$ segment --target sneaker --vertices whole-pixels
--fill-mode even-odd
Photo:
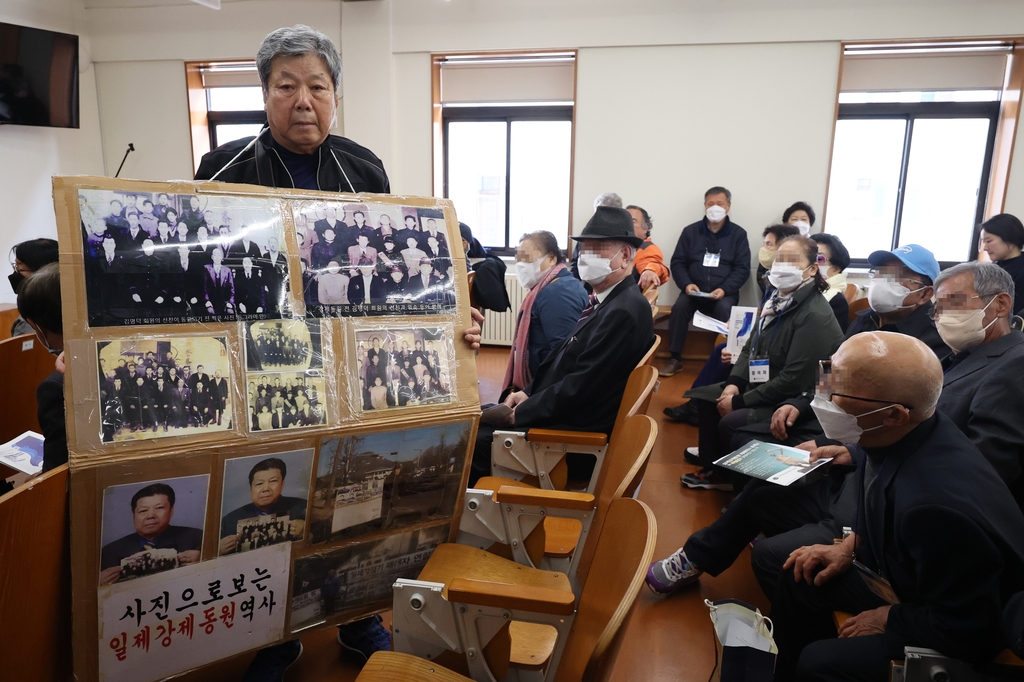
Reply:
[[[665,408],[662,412],[674,422],[692,424],[690,425],[699,426],[699,417],[697,408],[695,403],[691,400],[675,407]]]
[[[695,446],[691,446],[686,448],[684,452],[684,458],[689,464],[700,466],[701,462],[699,456],[699,447]]]
[[[734,491],[733,484],[716,471],[707,468],[691,473],[682,475],[680,479],[682,485],[688,488],[697,489],[717,490],[729,492]]]
[[[659,374],[662,377],[670,377],[679,372],[682,367],[681,360],[673,358],[664,366],[660,369]]]
[[[391,633],[381,625],[382,621],[379,614],[371,617],[352,622],[338,627],[337,641],[345,649],[357,654],[367,661],[374,652],[382,650],[390,651],[392,647]]]
[[[697,581],[702,572],[688,560],[682,547],[666,559],[652,563],[649,568],[645,581],[648,587],[657,594],[665,595]]]
[[[281,682],[284,678],[285,671],[301,656],[303,649],[302,643],[298,638],[281,644],[265,648],[258,652],[243,676],[242,682]]]

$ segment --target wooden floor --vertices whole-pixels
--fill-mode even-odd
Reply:
[[[706,682],[714,664],[714,640],[705,599],[738,598],[767,611],[768,602],[759,589],[750,568],[748,548],[733,567],[717,578],[703,577],[698,584],[668,598],[658,597],[645,588],[625,625],[622,644],[608,678],[617,682],[631,680],[687,682]],[[651,507],[658,521],[657,558],[662,558],[680,547],[692,532],[713,522],[732,496],[715,491],[693,491],[680,487],[679,476],[696,468],[685,463],[683,449],[697,443],[697,428],[666,421],[662,409],[680,403],[682,392],[689,387],[700,368],[699,362],[685,361],[683,372],[662,381],[648,412],[658,422],[660,432],[638,497]],[[303,634],[304,654],[286,675],[287,682],[344,682],[355,679],[360,664],[341,650],[335,640],[335,628]],[[482,402],[496,402],[505,370],[507,349],[483,348],[477,358]],[[240,680],[252,657],[250,653],[178,678],[186,682],[226,682]],[[390,614],[385,614],[385,625],[390,625]]]

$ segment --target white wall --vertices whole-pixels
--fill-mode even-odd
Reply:
[[[137,148],[127,159],[121,177],[150,180],[192,178],[193,172],[184,62],[220,59],[252,59],[265,35],[278,27],[305,23],[323,32],[336,43],[340,40],[341,4],[322,0],[224,2],[219,12],[194,4],[150,7],[89,9],[85,13],[87,28],[93,43],[105,157],[105,174],[114,175],[129,141]]]
[[[56,224],[52,204],[51,176],[57,174],[93,174],[102,172],[102,150],[99,143],[99,123],[94,72],[90,62],[90,41],[82,33],[82,0],[8,0],[0,4],[0,21],[80,35],[80,129],[64,129],[8,125],[0,126],[0,214],[0,259],[4,277],[8,274],[7,256],[14,245],[28,239],[40,237],[56,238]],[[14,303],[15,295],[5,280],[0,282],[0,303]]]

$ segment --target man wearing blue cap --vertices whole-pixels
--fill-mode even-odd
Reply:
[[[933,307],[931,300],[934,295],[934,282],[940,272],[939,264],[929,250],[917,244],[909,244],[890,251],[876,251],[870,254],[868,261],[872,266],[868,297],[870,308],[859,313],[851,323],[846,334],[847,339],[858,333],[873,331],[892,331],[915,337],[929,346],[941,361],[949,355],[950,351],[939,335],[931,318]]]

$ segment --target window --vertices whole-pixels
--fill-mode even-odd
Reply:
[[[266,123],[266,115],[263,109],[262,90],[254,61],[240,62],[189,62],[185,64],[189,104],[194,165],[196,170],[203,155],[218,146],[237,139],[256,135]]]
[[[835,135],[828,196],[827,230],[841,238],[855,259],[865,259],[873,250],[889,250],[908,243],[917,243],[931,250],[940,262],[957,262],[977,257],[976,225],[983,219],[999,109],[998,91],[990,91],[841,93]]]
[[[263,108],[262,88],[258,86],[233,86],[229,87],[206,87],[210,140],[211,148],[215,148],[223,144],[237,139],[256,135],[266,123],[266,114]]]
[[[544,229],[556,234],[560,248],[566,248],[568,239],[572,137],[572,108],[563,106],[525,107],[458,107],[445,110],[445,196],[453,201],[459,219],[471,226],[477,239],[485,246],[512,253],[524,233]]]

